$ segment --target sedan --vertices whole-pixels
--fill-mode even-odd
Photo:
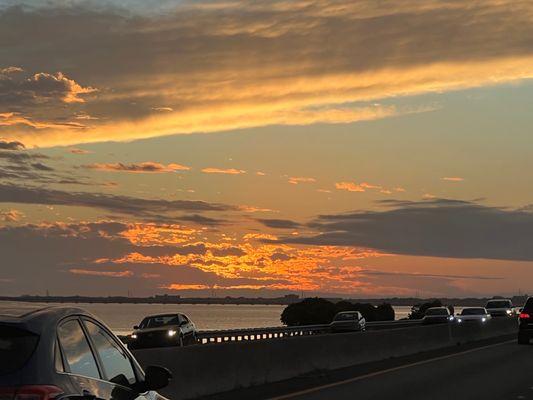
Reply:
[[[187,344],[192,344],[197,342],[197,331],[194,324],[186,315],[178,313],[166,314],[148,316],[143,319],[139,326],[134,326],[134,331],[131,336],[131,340],[128,344],[129,349],[136,349],[158,347],[177,346],[181,347]]]
[[[425,315],[422,321],[423,324],[433,324],[448,323],[454,321],[454,316],[452,315],[447,307],[431,307],[426,310]]]
[[[485,308],[479,307],[468,307],[463,309],[459,315],[457,315],[456,320],[459,323],[464,323],[473,322],[482,324],[487,322],[491,320],[491,316]]]
[[[340,312],[336,314],[333,320],[330,325],[331,332],[360,332],[365,331],[366,327],[366,323],[365,319],[360,312],[356,311],[349,311],[345,312]]]
[[[98,319],[83,309],[66,307],[35,308],[29,311],[27,306],[22,309],[12,308],[0,310],[0,399],[20,399],[43,400],[53,399],[86,400],[128,399],[147,400],[165,399],[155,391],[168,385],[171,377],[169,370],[161,367],[149,366],[143,371],[134,357],[116,336]]]

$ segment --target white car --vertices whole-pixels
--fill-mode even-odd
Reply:
[[[456,322],[461,323],[474,322],[483,324],[487,322],[492,318],[488,311],[484,308],[480,307],[467,307],[462,310],[460,314],[456,316]]]
[[[365,331],[366,325],[365,319],[359,311],[349,311],[345,312],[339,312],[334,318],[330,325],[331,332],[348,332],[352,331],[361,332]]]
[[[515,311],[511,300],[507,299],[493,299],[488,301],[485,307],[492,317],[500,317],[498,316],[508,317],[517,316]]]

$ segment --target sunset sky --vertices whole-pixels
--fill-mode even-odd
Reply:
[[[533,293],[533,3],[529,0],[359,0],[41,0],[0,0],[0,294],[120,295],[277,296],[290,293],[352,297],[413,296],[477,296]]]

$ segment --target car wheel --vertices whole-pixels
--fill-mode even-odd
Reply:
[[[518,344],[529,344],[530,340],[529,336],[521,334],[519,334],[518,337]]]

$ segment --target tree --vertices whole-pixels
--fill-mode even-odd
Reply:
[[[424,316],[427,310],[428,309],[432,307],[442,307],[442,303],[440,300],[436,299],[435,300],[421,304],[413,306],[411,309],[411,313],[408,315],[408,319],[422,319]]]
[[[377,307],[371,304],[365,303],[352,303],[348,301],[340,301],[336,303],[331,302],[325,299],[317,298],[311,298],[287,306],[282,313],[281,318],[282,323],[289,326],[305,325],[324,324],[330,323],[338,312],[351,311],[360,311],[366,321],[387,321],[394,320],[395,316],[393,307],[389,304],[382,304]]]
[[[292,326],[322,324],[326,324],[331,322],[336,312],[335,304],[327,300],[319,298],[309,298],[299,302],[288,305],[283,311],[280,318],[282,323],[288,326]]]

